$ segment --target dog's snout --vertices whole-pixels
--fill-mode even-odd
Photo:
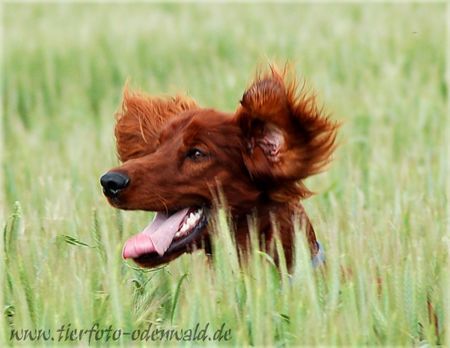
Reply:
[[[109,172],[100,177],[100,182],[103,188],[103,191],[106,196],[112,198],[116,197],[120,191],[127,187],[130,181],[129,177],[123,173],[115,172]]]

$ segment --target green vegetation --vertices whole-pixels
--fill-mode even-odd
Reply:
[[[0,336],[10,345],[11,329],[59,329],[63,324],[88,330],[95,323],[129,331],[151,325],[171,329],[186,329],[209,323],[213,329],[231,329],[231,341],[220,343],[238,345],[393,345],[446,344],[445,327],[450,305],[443,297],[449,286],[447,257],[448,239],[447,190],[447,85],[445,79],[445,4],[362,5],[250,4],[7,4],[3,5],[4,32],[3,49],[3,196],[2,249],[2,324]],[[148,272],[121,260],[121,248],[126,238],[142,229],[151,217],[147,212],[119,212],[108,205],[99,188],[99,175],[117,163],[113,139],[114,114],[120,104],[122,87],[128,78],[131,86],[156,94],[186,92],[204,105],[232,112],[257,69],[272,61],[282,64],[287,60],[293,62],[299,77],[306,80],[335,119],[344,122],[339,137],[340,145],[330,170],[306,182],[318,194],[304,203],[327,254],[328,272],[312,271],[300,239],[296,271],[291,280],[284,273],[280,275],[267,255],[255,252],[246,271],[239,270],[223,214],[219,218],[220,237],[214,242],[219,246],[211,268],[202,252],[184,256],[162,269]],[[115,344],[129,345],[131,337],[124,337]],[[51,342],[25,342],[46,346]],[[73,344],[88,344],[86,338]],[[432,305],[431,320],[427,301]],[[193,346],[202,342],[184,342]]]

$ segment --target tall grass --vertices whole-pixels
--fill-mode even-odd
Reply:
[[[64,325],[87,330],[95,323],[128,331],[153,327],[186,329],[207,323],[217,330],[224,324],[231,332],[231,340],[220,343],[235,345],[392,345],[447,344],[449,302],[443,297],[448,289],[446,187],[448,154],[446,144],[448,86],[445,80],[445,4],[362,5],[254,4],[20,4],[4,3],[3,126],[3,166],[4,216],[2,244],[2,334],[6,345],[18,344],[10,339],[11,329],[57,329]],[[114,113],[120,102],[122,86],[128,77],[132,86],[154,93],[187,92],[203,105],[232,111],[256,69],[273,60],[294,62],[298,72],[315,89],[334,118],[344,123],[340,133],[340,146],[330,170],[306,182],[318,194],[304,203],[327,254],[327,271],[312,270],[299,230],[295,274],[280,273],[268,255],[255,251],[244,267],[240,269],[224,211],[217,216],[214,260],[208,261],[202,252],[185,255],[160,270],[144,270],[120,259],[122,243],[128,236],[141,230],[151,217],[148,213],[117,211],[108,206],[97,183],[101,173],[116,164],[113,135]],[[130,345],[130,337],[123,337],[114,344]],[[48,345],[53,342],[27,340],[26,344]],[[71,344],[86,345],[86,339]],[[203,342],[183,342],[192,345]]]

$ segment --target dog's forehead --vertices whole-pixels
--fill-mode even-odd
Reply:
[[[204,129],[209,129],[219,127],[222,125],[228,125],[232,119],[231,115],[211,109],[196,109],[185,111],[173,118],[167,123],[162,132],[163,136],[170,136],[171,134],[195,128],[195,129],[199,130]]]
[[[231,120],[231,115],[212,109],[201,109],[195,112],[195,110],[189,121],[189,125],[191,125],[208,128],[229,124]]]
[[[176,134],[180,134],[183,130],[190,122],[195,113],[191,110],[187,110],[177,115],[166,121],[160,131],[160,139],[169,139],[176,135]]]

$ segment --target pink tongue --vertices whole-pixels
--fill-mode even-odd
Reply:
[[[190,208],[185,208],[170,216],[163,213],[157,213],[154,219],[144,230],[144,231],[134,236],[127,240],[124,246],[122,254],[123,258],[136,258],[146,253],[156,252],[161,256],[163,255],[170,245],[184,218],[187,214]]]

